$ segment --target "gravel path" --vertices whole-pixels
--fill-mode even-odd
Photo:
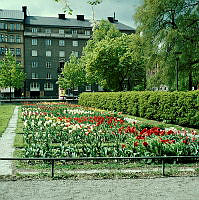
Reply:
[[[4,158],[9,157],[13,157],[14,148],[13,145],[15,135],[16,125],[17,127],[18,111],[18,107],[16,107],[12,116],[9,122],[8,126],[0,139],[0,157]],[[12,161],[0,161],[0,175],[11,175],[12,173]]]
[[[77,181],[71,180],[38,181],[8,181],[0,182],[0,199],[3,200],[44,200],[63,200],[84,200],[82,199],[91,200],[137,200],[141,199],[148,200],[199,200],[199,177],[171,177],[169,178],[143,179],[133,179],[111,180],[81,180]]]

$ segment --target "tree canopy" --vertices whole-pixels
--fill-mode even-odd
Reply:
[[[73,55],[72,54],[68,62],[66,62],[61,74],[60,75],[58,79],[58,83],[60,87],[64,89],[78,87],[78,86],[82,86],[86,81],[86,74],[85,70],[82,65],[81,60]]]
[[[101,86],[109,90],[117,91],[121,91],[126,89],[130,90],[136,85],[144,82],[145,75],[145,71],[143,66],[142,57],[142,43],[140,37],[137,35],[129,35],[123,34],[116,29],[113,25],[106,21],[102,21],[94,32],[93,37],[88,43],[83,52],[84,58],[86,61],[85,65],[88,78],[91,82],[97,83]]]
[[[193,84],[194,79],[198,81],[199,61],[199,0],[144,0],[144,4],[137,10],[135,17],[138,23],[138,27],[137,31],[141,33],[141,34],[144,39],[145,48],[144,48],[146,57],[145,62],[148,69],[154,69],[154,65],[159,68],[156,73],[155,73],[157,77],[155,81],[159,80],[159,84],[165,82],[171,86],[174,86],[175,75],[175,70],[177,59],[179,63],[179,75],[182,82],[187,80],[189,91]]]
[[[22,87],[25,79],[25,73],[24,73],[22,68],[20,64],[17,64],[15,57],[9,52],[8,51],[2,60],[0,60],[0,87],[6,88],[9,87],[17,88],[17,89]]]
[[[63,4],[64,6],[64,12],[68,12],[68,14],[72,14],[73,11],[70,5],[70,0],[53,0],[55,1]],[[90,1],[86,0],[85,2],[86,2],[92,6],[93,14],[93,20],[94,18],[94,12],[93,7],[101,3],[102,3],[103,0],[88,0]]]
[[[141,85],[143,89],[145,82],[145,71],[143,63],[143,53],[142,48],[143,44],[140,36],[135,34],[129,35],[122,33],[112,24],[106,20],[102,20],[95,25],[92,37],[87,43],[83,50],[81,58],[78,58],[71,56],[69,61],[66,63],[58,82],[61,88],[69,88],[84,85],[87,83],[93,84],[97,84],[105,89],[115,91],[132,90],[136,86]]]

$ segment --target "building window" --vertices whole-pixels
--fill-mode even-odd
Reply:
[[[37,33],[38,31],[38,29],[36,28],[32,28],[32,33]]]
[[[13,31],[14,31],[15,27],[15,24],[10,24],[10,30]]]
[[[0,29],[4,29],[4,23],[0,23]]]
[[[72,43],[74,47],[78,46],[78,41],[73,41],[73,43]]]
[[[45,29],[45,33],[49,33],[47,34],[51,33],[51,29]]]
[[[8,42],[8,36],[6,34],[4,37],[4,42]]]
[[[63,40],[59,40],[59,46],[65,46],[65,41]]]
[[[17,43],[21,43],[21,39],[22,40],[20,35],[16,35],[16,41]]]
[[[46,62],[46,68],[51,68],[51,62]]]
[[[4,29],[8,30],[6,29],[8,29],[8,24],[5,23],[4,25]]]
[[[7,53],[8,49],[9,48],[0,47],[0,54],[3,55]]]
[[[77,30],[76,29],[72,29],[72,34],[77,34]]]
[[[46,47],[47,46],[51,46],[51,40],[50,39],[46,39],[45,42]]]
[[[85,30],[83,29],[78,29],[78,34],[85,34]]]
[[[0,54],[3,55],[7,53],[8,49],[9,48],[0,47]]]
[[[46,57],[51,57],[51,51],[46,51]]]
[[[2,34],[0,34],[0,42],[4,42],[4,35]]]
[[[10,53],[13,55],[15,55],[15,49],[14,48],[10,48]]]
[[[8,52],[8,48],[4,48],[5,54]]]
[[[39,83],[35,82],[32,82],[30,85],[31,88],[35,89],[39,89]]]
[[[78,57],[78,52],[76,51],[72,51],[72,55],[76,57]]]
[[[21,61],[16,61],[17,66],[18,65],[21,65]]]
[[[59,34],[64,34],[64,30],[63,29],[59,29]]]
[[[37,45],[37,39],[33,38],[35,39],[32,39],[32,44],[33,46]]]
[[[91,91],[91,85],[87,85],[86,87],[86,91]]]
[[[32,73],[32,79],[38,79],[38,74],[36,73]]]
[[[65,51],[59,51],[59,57],[65,57]]]
[[[0,55],[3,55],[4,53],[4,47],[0,47]]]
[[[85,30],[85,35],[90,36],[91,35],[91,31],[89,30]]]
[[[44,90],[47,91],[52,91],[53,89],[53,84],[48,82],[49,83],[45,83],[44,86]]]
[[[74,91],[78,91],[78,87],[74,87]]]
[[[72,29],[65,29],[65,33],[67,34],[71,34],[72,33]]]
[[[46,78],[48,79],[52,79],[52,77],[50,73],[47,73]]]
[[[32,68],[37,68],[38,66],[38,62],[33,61],[32,64]]]
[[[9,35],[9,42],[14,43],[15,41],[15,37],[13,35]]]
[[[21,24],[16,24],[16,30],[21,30]]]
[[[16,48],[16,56],[21,56],[21,48]]]
[[[98,91],[104,91],[102,87],[98,85]]]
[[[65,62],[59,62],[59,65],[57,71],[59,73],[61,73],[63,68],[64,68]]]
[[[32,50],[32,55],[33,57],[37,56],[37,50]]]

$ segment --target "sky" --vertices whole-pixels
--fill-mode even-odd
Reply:
[[[108,19],[106,18],[113,15],[115,11],[116,17],[119,21],[120,22],[125,24],[134,28],[136,28],[136,24],[133,19],[133,15],[136,11],[137,7],[141,5],[143,1],[144,0],[103,0],[103,2],[99,5],[98,5],[94,8],[95,12],[95,19]],[[28,8],[28,15],[31,16],[36,16],[57,17],[59,13],[63,13],[64,9],[64,7],[62,3],[57,3],[53,0],[0,0],[0,9],[17,10],[21,10],[22,6],[27,6]],[[87,19],[92,19],[92,10],[91,6],[86,2],[89,0],[67,0],[70,2],[70,6],[73,10],[73,14],[72,16],[67,13],[66,14],[67,17],[71,18],[75,18],[77,14],[80,14],[85,15],[86,20]]]

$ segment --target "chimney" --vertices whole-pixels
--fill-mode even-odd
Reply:
[[[22,11],[24,14],[24,20],[27,16],[27,6],[22,6]]]
[[[61,19],[66,19],[65,16],[65,14],[58,14],[58,18]]]
[[[84,15],[77,15],[77,20],[84,21]]]
[[[118,22],[118,20],[116,20],[116,15],[114,11],[114,22]]]

